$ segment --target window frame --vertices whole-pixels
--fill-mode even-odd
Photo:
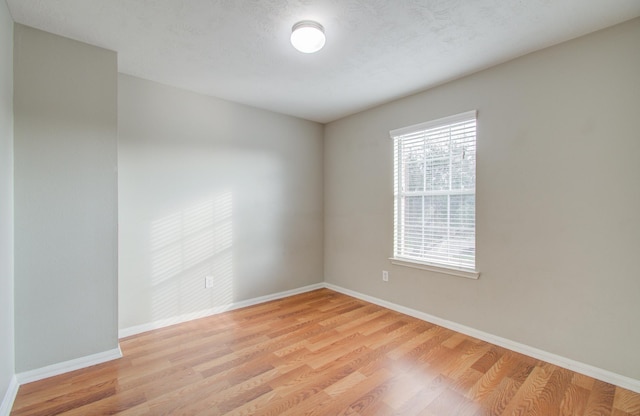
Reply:
[[[476,214],[476,189],[477,180],[474,175],[477,169],[477,157],[474,161],[474,174],[473,190],[455,191],[451,189],[444,191],[420,191],[426,193],[447,195],[449,199],[453,195],[473,195],[473,207],[474,211],[473,232],[474,245],[473,258],[473,268],[468,268],[436,261],[428,258],[419,259],[412,257],[404,257],[398,253],[399,238],[406,238],[406,233],[402,232],[404,221],[401,216],[405,211],[399,212],[402,201],[411,191],[402,191],[401,189],[404,179],[400,171],[406,166],[402,159],[402,153],[398,151],[398,141],[407,136],[464,122],[468,122],[473,119],[476,123],[475,128],[474,144],[477,156],[477,110],[474,110],[389,131],[393,144],[394,162],[393,166],[394,184],[393,255],[389,260],[392,264],[474,279],[478,279],[480,274],[477,268],[476,243],[477,239]],[[451,209],[447,206],[447,218],[450,218]],[[450,153],[446,160],[451,161],[452,157]],[[447,231],[451,230],[451,225],[447,225]]]

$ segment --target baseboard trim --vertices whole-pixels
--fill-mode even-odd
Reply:
[[[19,385],[16,375],[14,374],[11,379],[9,385],[2,401],[0,404],[0,416],[9,416],[13,406],[18,391]]]
[[[564,357],[482,331],[423,312],[329,283],[320,283],[291,290],[233,303],[194,314],[186,314],[170,319],[158,321],[121,330],[119,335],[122,338],[155,329],[232,310],[259,304],[319,289],[325,288],[393,310],[473,337],[591,377],[635,392],[640,394],[640,381],[629,377]],[[0,416],[9,416],[12,407],[20,385],[32,382],[117,359],[122,357],[122,352],[119,346],[115,349],[17,374],[13,376],[0,406]]]
[[[218,314],[237,309],[255,305],[279,299],[320,289],[325,287],[324,282],[290,290],[237,302],[235,302],[196,312],[156,321],[127,328],[121,329],[118,334],[120,339],[142,333],[201,318]]]
[[[326,288],[411,316],[464,334],[511,350],[600,380],[635,392],[640,394],[640,381],[632,378],[564,357],[482,331],[441,318],[410,308],[331,284],[325,283]]]
[[[32,370],[20,373],[16,375],[17,381],[20,385],[33,382],[65,373],[88,367],[123,357],[122,352],[119,346],[117,348],[83,357],[55,364]]]

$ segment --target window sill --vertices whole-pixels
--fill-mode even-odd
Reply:
[[[391,257],[393,258],[389,258],[392,264],[407,267],[431,271],[445,274],[477,280],[480,275],[480,271],[456,269],[444,267],[426,263],[419,262],[414,260],[410,260]]]

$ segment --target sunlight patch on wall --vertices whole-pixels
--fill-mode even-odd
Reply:
[[[225,192],[192,204],[181,210],[153,221],[151,225],[151,256],[152,316],[154,320],[200,311],[233,302],[233,200],[231,192]],[[205,276],[213,276],[214,286],[205,290]]]

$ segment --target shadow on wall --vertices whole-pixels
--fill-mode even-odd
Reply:
[[[188,311],[192,312],[207,309],[214,305],[226,305],[233,302],[233,198],[231,192],[223,192],[204,200],[193,203],[181,210],[153,221],[150,229],[151,277],[151,288],[152,292],[151,307],[152,319],[156,320],[176,316]],[[204,290],[205,276],[213,276],[213,289]]]

